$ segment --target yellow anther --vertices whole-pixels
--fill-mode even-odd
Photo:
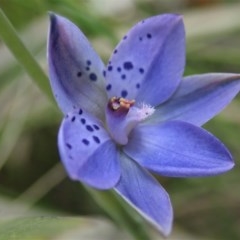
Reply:
[[[109,101],[109,106],[110,106],[112,110],[116,111],[119,110],[123,110],[127,111],[131,108],[130,107],[134,105],[135,101],[136,100],[130,100],[120,97],[122,98],[112,97]]]
[[[122,107],[128,109],[130,108],[130,104],[125,102],[120,101],[120,107]]]

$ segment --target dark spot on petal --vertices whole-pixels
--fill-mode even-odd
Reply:
[[[92,81],[96,81],[97,79],[97,75],[95,73],[91,73],[89,76],[89,77]]]
[[[129,93],[125,90],[122,90],[121,95],[124,99],[128,94]]]
[[[91,61],[89,60],[87,60],[87,65],[91,66],[89,65],[91,65]]]
[[[66,118],[70,117],[69,116],[68,113],[65,117]]]
[[[127,61],[129,62],[124,62],[123,67],[125,68],[123,69],[129,70],[133,69],[133,65],[132,62],[131,62]]]
[[[88,71],[90,70],[90,67],[88,67],[84,68]]]
[[[98,127],[100,126],[98,126],[94,124],[93,127],[97,130],[101,129]]]
[[[126,79],[126,75],[124,74],[122,75],[121,76],[121,77],[123,80]]]
[[[91,132],[95,131],[94,130],[90,125],[86,125],[86,129]]]
[[[127,38],[127,36],[125,36],[124,35],[123,40],[126,40]]]
[[[116,54],[118,51],[116,48],[113,53]]]
[[[103,72],[103,76],[106,77],[106,71],[104,70]]]
[[[80,120],[82,124],[85,124],[86,122],[87,121],[83,118],[80,119],[82,120]]]
[[[142,22],[142,25],[145,21],[146,20],[142,20],[141,24]]]
[[[78,115],[79,114],[80,116],[83,112],[82,109],[79,109]]]
[[[149,32],[147,35],[148,40],[149,39],[153,38],[152,37],[152,36]]]
[[[142,41],[143,40],[142,37],[139,37],[139,40]]]
[[[121,70],[121,67],[117,67],[117,71],[120,72],[121,72],[122,68]]]
[[[136,85],[136,88],[140,89],[138,88],[140,88],[140,84],[138,82]]]
[[[74,115],[71,120],[73,123],[75,121],[76,117]]]
[[[66,146],[70,149],[72,149],[72,146],[68,143],[66,143]]]
[[[82,72],[79,71],[77,74],[77,77],[81,77],[82,76]]]
[[[113,67],[112,66],[108,66],[108,71],[112,71]]]
[[[144,69],[143,68],[139,68],[139,71],[142,75],[144,73]]]
[[[93,140],[97,143],[99,144],[100,143],[100,139],[96,136],[93,136]]]
[[[111,90],[111,86],[112,88],[111,84],[108,84],[106,87],[107,92],[108,91]]]
[[[82,139],[82,141],[85,145],[89,145],[90,142],[86,139]]]

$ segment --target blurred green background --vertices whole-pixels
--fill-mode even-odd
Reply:
[[[106,216],[104,212],[80,184],[69,180],[60,164],[56,141],[58,129],[61,119],[61,113],[57,108],[35,84],[29,77],[2,41],[0,41],[0,220],[5,220],[8,216],[47,215],[76,216]],[[45,71],[47,73],[46,54],[46,46],[48,26],[48,11],[53,11],[67,17],[76,23],[88,37],[99,54],[106,63],[116,43],[132,25],[143,18],[166,12],[177,12],[183,14],[186,28],[187,42],[187,61],[185,75],[210,72],[240,72],[240,1],[196,0],[124,0],[120,1],[104,0],[5,0],[0,0],[0,6],[14,26],[25,45]],[[240,97],[233,101],[229,107],[205,126],[209,130],[225,143],[235,158],[236,166],[233,170],[223,175],[214,177],[194,179],[158,178],[170,194],[175,212],[174,239],[199,239],[240,239],[240,136]],[[179,231],[186,236],[179,237]]]

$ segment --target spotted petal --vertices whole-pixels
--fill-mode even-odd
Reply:
[[[212,73],[210,74],[195,75],[184,78],[181,83],[179,88],[170,100],[163,104],[159,106],[159,107],[149,121],[153,122],[160,122],[170,120],[179,120],[186,121],[193,124],[200,126],[208,121],[226,107],[238,93],[240,89],[240,74],[230,74]]]
[[[59,106],[64,113],[68,113],[77,107],[82,106],[96,116],[101,117],[103,116],[103,110],[107,100],[105,93],[105,87],[104,78],[102,74],[105,67],[101,60],[95,52],[86,38],[80,30],[75,25],[65,18],[57,15],[51,14],[51,23],[48,42],[48,57],[50,80],[52,89]]]
[[[109,97],[122,97],[130,99],[135,99],[139,102],[144,102],[154,106],[158,105],[169,98],[176,89],[182,77],[185,61],[185,35],[184,28],[181,16],[170,14],[164,14],[147,19],[140,22],[133,27],[121,41],[114,51],[107,68],[106,78],[107,82],[107,89]]]
[[[121,155],[122,170],[122,174],[120,180],[115,189],[127,202],[131,205],[145,218],[151,223],[162,233],[166,236],[170,233],[172,225],[173,217],[173,213],[171,203],[168,194],[150,174],[131,159],[125,155]]]
[[[229,152],[221,142],[205,130],[188,123],[179,121],[171,121],[156,125],[143,125],[135,128],[132,133],[128,145],[123,149],[127,154],[145,167],[154,171],[162,175],[176,177],[193,177],[214,175],[219,174],[231,169],[234,165],[232,158]]]
[[[61,158],[69,175],[72,179],[82,181],[94,187],[101,189],[106,189],[111,188],[116,184],[119,179],[120,175],[119,156],[116,147],[103,127],[101,122],[94,117],[86,113],[81,108],[79,111],[68,114],[63,121],[60,128],[58,142]]]

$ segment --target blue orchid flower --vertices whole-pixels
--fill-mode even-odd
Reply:
[[[213,73],[183,77],[185,61],[185,34],[183,21],[181,16],[172,14],[165,14],[149,18],[138,23],[125,35],[114,51],[106,67],[93,49],[85,36],[75,25],[65,18],[51,13],[51,23],[48,42],[48,60],[51,86],[58,105],[65,115],[59,131],[58,144],[61,159],[70,178],[84,183],[98,189],[108,189],[112,188],[160,231],[165,235],[170,234],[173,218],[173,209],[168,195],[164,188],[150,175],[151,171],[164,176],[177,177],[194,177],[207,176],[219,174],[231,169],[234,165],[231,154],[219,140],[200,127],[222,110],[236,96],[240,89],[240,75],[224,73]]]

